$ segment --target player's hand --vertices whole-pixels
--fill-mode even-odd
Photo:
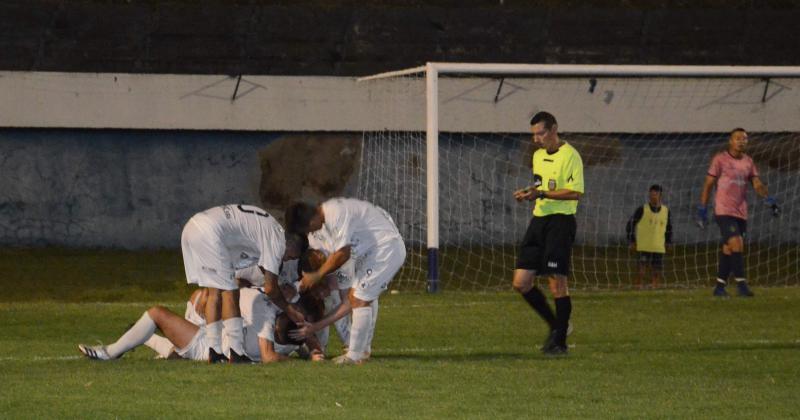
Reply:
[[[697,216],[696,223],[700,229],[704,229],[708,222],[708,211],[707,206],[698,205],[697,210]]]
[[[303,340],[307,337],[314,333],[313,328],[313,324],[305,322],[297,323],[299,328],[294,330],[289,331],[289,337],[294,340]]]
[[[765,199],[764,202],[767,206],[769,206],[772,212],[772,217],[776,217],[780,216],[781,212],[779,205],[778,207],[777,199],[773,197],[770,196]]]
[[[303,276],[300,281],[300,292],[305,292],[319,282],[321,279],[319,272],[315,271],[313,272],[303,272]]]
[[[533,187],[527,187],[522,189],[515,191],[513,195],[516,201],[529,200],[533,200],[533,197],[536,191]]]
[[[635,242],[631,242],[629,245],[629,250],[632,252],[636,252],[636,244]]]

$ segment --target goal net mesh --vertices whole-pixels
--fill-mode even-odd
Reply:
[[[531,158],[535,148],[526,130],[534,111],[546,109],[557,115],[561,139],[577,148],[584,162],[585,190],[576,214],[578,229],[572,257],[570,287],[581,289],[626,289],[632,287],[638,269],[636,254],[630,250],[625,227],[635,210],[646,203],[650,184],[663,186],[663,203],[669,208],[673,230],[672,245],[665,256],[661,286],[674,288],[712,286],[715,278],[721,233],[713,221],[703,230],[695,225],[695,212],[711,157],[726,148],[729,129],[742,125],[751,135],[748,149],[772,195],[777,197],[784,213],[775,218],[750,187],[748,194],[749,216],[745,247],[748,280],[755,286],[797,285],[800,271],[800,226],[797,209],[800,162],[800,134],[792,131],[776,131],[734,123],[724,110],[744,106],[760,111],[771,98],[760,80],[720,79],[674,80],[612,79],[521,79],[471,78],[463,75],[454,78],[440,77],[439,194],[439,286],[446,290],[479,291],[509,289],[519,243],[531,216],[531,202],[516,203],[511,192],[532,183]],[[406,264],[393,283],[394,288],[424,290],[427,281],[426,156],[424,75],[371,81],[370,91],[381,92],[380,113],[388,115],[385,130],[364,131],[357,195],[386,209],[394,217],[409,250]],[[614,106],[615,112],[582,113],[599,105]],[[511,118],[517,118],[508,129],[495,120]],[[705,119],[720,114],[719,121],[697,122],[699,112]],[[582,119],[580,130],[570,131],[577,115]],[[778,89],[791,90],[790,80],[783,82]],[[618,115],[620,131],[607,129],[615,127],[613,117]],[[512,104],[502,105],[509,96],[515,96]],[[525,109],[513,109],[515,104],[528,104]],[[592,123],[591,118],[603,118],[603,123]],[[770,121],[769,116],[761,116],[759,121]]]

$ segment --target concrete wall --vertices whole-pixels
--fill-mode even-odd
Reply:
[[[246,76],[240,81],[236,100],[231,100],[238,80],[227,76],[14,72],[0,72],[0,127],[36,127],[295,131],[423,130],[425,126],[425,84],[422,78],[405,78],[360,82],[348,77]],[[766,83],[759,78],[737,79],[629,79],[587,78],[508,78],[500,85],[500,80],[491,78],[441,78],[439,85],[440,130],[463,132],[528,132],[530,116],[545,108],[559,117],[562,130],[576,132],[718,132],[742,125],[752,131],[800,131],[800,79],[771,79],[765,96]]]

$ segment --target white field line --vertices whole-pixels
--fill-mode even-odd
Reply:
[[[441,347],[432,347],[380,348],[379,350],[381,354],[411,354],[462,353],[468,354],[473,351],[479,350],[484,352],[488,349],[477,349],[469,347],[445,346]],[[72,356],[42,356],[20,357],[0,357],[0,362],[35,362],[66,361],[82,359],[85,357],[78,355]],[[792,340],[778,340],[762,339],[740,340],[736,341],[714,340],[708,344],[721,345],[762,344],[783,344],[800,345],[800,338]],[[570,344],[571,348],[586,348],[595,347],[592,344]],[[694,342],[691,344],[704,344]]]

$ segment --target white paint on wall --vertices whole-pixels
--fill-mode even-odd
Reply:
[[[223,75],[198,75],[14,72],[0,72],[0,127],[173,129],[271,131],[312,131],[423,130],[425,126],[425,82],[417,77],[360,82],[348,77],[292,76],[244,76],[240,79]],[[710,79],[598,78],[593,86],[590,78],[506,78],[500,88],[500,78],[443,78],[440,82],[440,130],[446,131],[491,132],[527,132],[529,117],[539,110],[548,110],[557,116],[562,132],[724,132],[739,125],[753,131],[800,131],[800,80],[788,78],[771,79],[765,95],[766,82],[760,79]]]

